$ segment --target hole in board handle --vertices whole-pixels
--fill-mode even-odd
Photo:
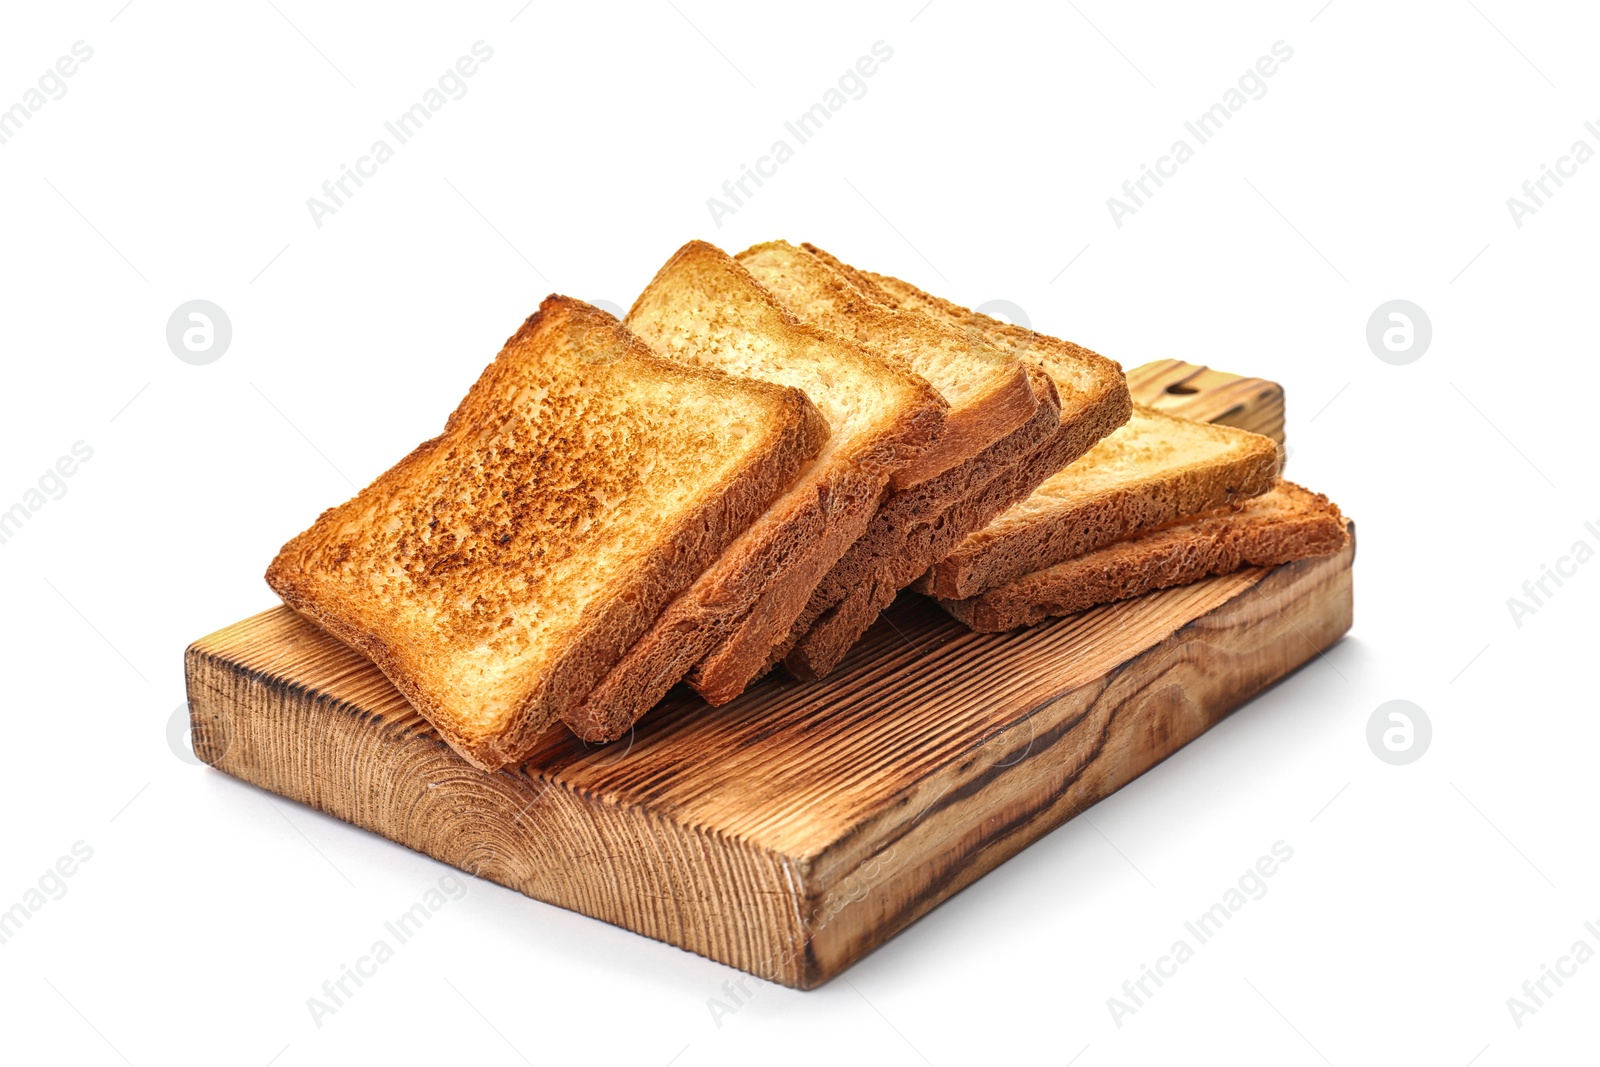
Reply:
[[[1183,382],[1176,382],[1167,386],[1164,391],[1166,394],[1184,396],[1197,394],[1200,390]]]

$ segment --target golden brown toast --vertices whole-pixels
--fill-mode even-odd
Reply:
[[[852,342],[795,319],[743,267],[716,247],[696,240],[679,250],[643,291],[625,320],[631,329],[666,358],[804,390],[826,419],[832,434],[799,478],[691,587],[668,606],[600,684],[565,716],[582,737],[602,741],[620,736],[679,680],[687,679],[715,703],[731,699],[765,666],[768,649],[789,630],[819,577],[865,529],[895,474],[937,441],[947,406],[928,383],[902,365],[874,357]],[[719,669],[711,679],[689,669],[711,656]]]
[[[918,591],[949,599],[967,598],[1031,572],[1172,521],[1264,493],[1273,487],[1279,470],[1278,448],[1272,439],[1235,428],[1178,417],[1138,404],[1128,422],[1034,490],[1032,494],[965,539],[914,585]]]
[[[1192,583],[1208,576],[1229,573],[1248,566],[1270,566],[1341,551],[1348,542],[1347,522],[1329,498],[1280,479],[1271,492],[1146,532],[1030,573],[971,598],[939,600],[949,613],[976,631],[999,632],[1164,588]]]
[[[1023,425],[1035,414],[1039,401],[1028,383],[1026,364],[918,311],[881,304],[869,298],[821,255],[782,240],[755,245],[737,255],[738,261],[796,317],[851,340],[875,356],[906,366],[927,380],[949,404],[942,436],[922,456],[897,473],[891,484],[896,491],[925,481],[968,459]]]
[[[371,658],[452,746],[477,767],[495,769],[524,758],[544,730],[594,687],[650,625],[792,482],[828,436],[825,419],[799,389],[743,379],[661,358],[604,312],[567,297],[550,296],[508,341],[434,439],[426,441],[347,503],[331,509],[284,547],[267,571],[267,581],[285,602]]]
[[[966,537],[1027,496],[1039,484],[1129,419],[1132,403],[1119,365],[1081,346],[983,315],[930,295],[902,280],[853,268],[807,245],[869,296],[900,308],[917,310],[971,336],[975,342],[1009,354],[1048,375],[1060,394],[1059,426],[1019,470],[1014,466],[985,470],[982,483],[957,500],[947,501],[938,514],[924,515],[905,527],[907,537],[863,539],[820,584],[805,613],[816,620],[804,634],[791,634],[784,666],[799,678],[825,677],[893,597]]]
[[[1028,368],[1042,399],[1035,418],[967,463],[921,486],[894,495],[881,507],[869,530],[820,584],[786,640],[773,649],[768,667],[782,661],[797,678],[808,680],[824,675],[872,622],[883,605],[959,542],[967,531],[979,527],[1066,460],[1063,450],[1074,442],[1059,435],[1060,401],[1052,379],[1039,368]],[[965,476],[963,485],[946,485],[959,476]]]

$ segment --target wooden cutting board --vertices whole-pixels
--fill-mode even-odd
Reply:
[[[831,678],[811,684],[772,677],[718,710],[677,689],[623,741],[587,747],[558,725],[524,767],[487,774],[472,768],[446,746],[370,662],[281,606],[195,642],[186,658],[195,751],[223,771],[546,902],[579,911],[789,986],[814,988],[1036,839],[1155,765],[1249,698],[1332,645],[1351,625],[1351,548],[1341,555],[1216,578],[1001,635],[973,634],[922,597],[903,594]],[[1271,384],[1173,362],[1130,372],[1137,400],[1282,434],[1282,391]]]

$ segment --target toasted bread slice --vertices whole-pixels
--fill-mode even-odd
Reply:
[[[1131,416],[1132,403],[1120,365],[1080,345],[978,313],[929,294],[898,278],[862,271],[861,275],[901,307],[917,309],[966,331],[992,348],[1008,352],[1046,371],[1055,382],[1062,399],[1061,433],[1078,443],[1075,455],[1081,455]]]
[[[1348,543],[1347,523],[1337,507],[1325,497],[1281,479],[1271,491],[1234,506],[1224,507],[1148,531],[1034,572],[970,598],[938,601],[949,613],[976,631],[1000,632],[1156,590],[1192,583],[1208,576],[1229,573],[1248,566],[1271,566],[1339,551]]]
[[[667,605],[693,582],[790,484],[827,439],[827,422],[800,389],[733,377],[661,358],[604,312],[566,297],[550,296],[507,343],[447,421],[442,435],[423,443],[349,502],[329,510],[280,552],[265,576],[284,601],[372,659],[450,744],[475,766],[491,770],[524,759],[546,727],[592,689]]]
[[[897,313],[935,321],[943,329],[955,331],[982,362],[1020,368],[1025,372],[1034,405],[1027,419],[1010,432],[970,458],[915,486],[911,494],[898,493],[886,506],[895,522],[876,526],[870,537],[852,548],[852,561],[862,561],[870,556],[899,558],[909,564],[899,542],[885,538],[888,531],[908,529],[911,524],[932,523],[961,499],[983,488],[1003,472],[1042,480],[1061,466],[1043,446],[1060,433],[1061,399],[1053,378],[1042,368],[1019,358],[1015,346],[1005,340],[993,345],[974,329],[958,329],[948,321],[936,320],[913,308],[900,306],[895,298],[871,279],[810,242],[801,247],[846,280],[873,303]],[[859,566],[850,562],[830,576],[830,591],[824,591],[822,598],[830,603],[842,596],[843,584],[859,578]]]
[[[930,482],[926,498],[918,489],[893,495],[880,510],[870,529],[820,584],[786,640],[773,650],[768,667],[782,660],[789,672],[804,681],[824,676],[874,620],[880,609],[932,562],[953,548],[968,530],[976,528],[1033,487],[1043,466],[1053,470],[1064,461],[1062,436],[1058,434],[1060,402],[1052,380],[1041,369],[1029,368],[1044,399],[1034,419],[969,463],[934,480],[945,483],[962,470],[972,475],[997,470],[1001,473],[947,498]]]
[[[1274,486],[1279,469],[1278,448],[1272,439],[1239,429],[1187,419],[1138,404],[1128,422],[1034,490],[1032,494],[965,539],[913,586],[919,591],[950,599],[962,599],[1147,529],[1266,492]]]
[[[1035,470],[1019,462],[947,509],[936,524],[917,524],[899,557],[885,558],[873,577],[848,592],[821,614],[782,657],[786,670],[800,680],[812,680],[830,673],[888,603],[892,603],[898,591],[916,583],[912,571],[930,559],[939,560],[961,541],[963,532],[980,528],[1016,501],[1027,496],[1039,480]],[[1056,434],[1027,458],[1055,469],[1065,463],[1076,446],[1070,437]]]
[[[685,593],[670,604],[600,684],[565,715],[569,725],[582,737],[602,741],[620,736],[679,680],[704,684],[690,669],[720,648],[743,622],[746,643],[760,646],[745,666],[741,644],[724,651],[735,659],[718,678],[742,675],[730,687],[706,695],[729,700],[763,667],[769,647],[787,633],[820,575],[865,529],[895,474],[938,440],[946,405],[929,383],[901,365],[872,356],[853,343],[792,317],[731,256],[698,240],[680,249],[644,290],[627,317],[627,326],[668,359],[804,390],[824,416],[832,432],[813,461],[789,489]]]
[[[913,582],[947,552],[1007,508],[1027,497],[1035,487],[1130,418],[1131,400],[1119,365],[1078,345],[983,315],[930,295],[901,280],[854,269],[808,244],[806,248],[840,271],[868,295],[904,309],[918,310],[965,333],[976,342],[1009,354],[1047,374],[1061,397],[1058,427],[1019,468],[992,467],[983,471],[986,481],[963,497],[945,502],[941,511],[919,517],[900,540],[884,538],[863,539],[820,584],[806,613],[816,620],[806,634],[791,637],[785,667],[799,678],[825,677],[899,590]],[[934,531],[919,538],[917,529]]]
[[[974,456],[1024,424],[1035,414],[1039,401],[1027,379],[1026,364],[918,311],[901,309],[873,301],[820,256],[782,240],[756,245],[738,254],[737,260],[797,318],[854,341],[873,355],[904,364],[930,382],[949,405],[942,435],[923,455],[896,474],[891,484],[896,491],[925,481]]]

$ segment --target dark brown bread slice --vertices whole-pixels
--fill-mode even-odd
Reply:
[[[312,527],[289,542],[267,570],[267,581],[288,604],[371,658],[442,736],[475,766],[490,770],[524,759],[548,725],[594,687],[672,599],[688,587],[789,485],[827,438],[826,422],[802,391],[664,360],[604,312],[569,298],[551,295],[506,344],[433,440],[426,441],[350,501],[323,513]]]
[[[795,565],[794,581],[768,591],[751,609],[684,678],[711,706],[720,706],[739,696],[753,681],[769,672],[782,657],[775,650],[787,651],[792,639],[785,639],[775,623],[778,619],[795,619],[787,625],[796,639],[813,621],[802,613],[809,607],[809,591],[861,534],[861,524],[871,520],[883,499],[882,494],[875,500],[853,502],[852,523],[838,523],[833,530],[813,542],[811,550],[802,554]]]
[[[608,740],[620,736],[679,680],[703,681],[689,670],[710,655],[737,679],[732,696],[764,666],[767,649],[784,635],[807,600],[819,573],[862,534],[893,476],[938,439],[946,404],[926,381],[904,367],[869,354],[854,343],[795,319],[735,260],[705,242],[689,242],[664,265],[630,310],[627,325],[667,358],[805,390],[833,431],[819,454],[795,482],[690,589],[671,603],[584,700],[564,713],[569,726],[587,740]],[[764,638],[757,653],[729,643],[737,632]],[[727,700],[726,689],[707,694]]]
[[[1010,503],[1002,486],[1026,495],[1038,470],[1059,458],[1059,397],[1052,379],[1037,367],[1028,369],[1044,401],[1031,421],[981,454],[976,462],[965,464],[924,485],[890,495],[867,532],[818,586],[812,601],[834,604],[875,577],[903,577],[907,583],[927,568],[926,550],[921,548],[930,533],[938,533],[941,545],[958,543],[958,531],[974,520],[954,511],[971,498],[991,499],[990,488],[998,490],[997,510]]]
[[[856,567],[863,558],[901,555],[901,546],[888,535],[913,523],[931,523],[968,494],[978,491],[1003,471],[1016,470],[1041,482],[1061,466],[1043,446],[1061,432],[1062,399],[1053,378],[1043,367],[1018,357],[1016,345],[1001,337],[990,343],[980,331],[965,327],[956,331],[984,358],[1023,367],[1035,404],[1047,404],[1048,412],[1033,407],[1027,420],[1005,437],[938,477],[916,486],[910,494],[897,494],[891,505],[894,522],[875,526],[872,541],[855,549],[851,563],[842,565],[829,590],[813,608],[816,612],[840,599],[844,585],[861,577]],[[802,248],[839,274],[871,301],[902,313],[932,318],[914,308],[900,306],[896,298],[863,273],[808,242]],[[958,329],[948,321],[940,320],[946,329]],[[1107,362],[1113,372],[1121,372],[1117,365]]]
[[[1044,456],[1029,455],[1059,428],[1059,399],[1052,379],[1008,350],[995,349],[969,330],[960,330],[915,310],[895,308],[879,288],[868,281],[869,296],[844,275],[851,268],[812,244],[801,248],[782,242],[770,242],[749,248],[737,258],[795,314],[843,336],[851,337],[876,356],[904,363],[931,382],[951,404],[941,442],[898,476],[891,496],[864,535],[826,578],[828,585],[806,605],[810,620],[844,595],[844,591],[872,579],[867,562],[892,557],[906,563],[929,565],[933,560],[906,560],[908,537],[915,524],[933,522],[961,498],[986,484],[1000,472],[1025,464],[1045,476]],[[697,672],[697,688],[712,699],[715,692],[736,692],[749,679],[716,678],[717,664],[708,661]],[[753,637],[741,635],[742,646],[755,644]]]
[[[944,501],[936,512],[917,517],[925,525],[938,525],[939,538],[893,537],[890,530],[857,546],[820,585],[805,613],[816,620],[810,631],[790,641],[784,666],[799,677],[825,677],[899,590],[914,581],[941,557],[925,553],[948,551],[1006,508],[1026,498],[1033,489],[1129,419],[1132,403],[1119,365],[1078,345],[980,314],[925,293],[900,279],[858,270],[807,244],[866,294],[898,307],[919,310],[962,331],[989,347],[1006,351],[1048,374],[1059,390],[1061,405],[1059,426],[1046,446],[1042,444],[1023,472],[1014,472],[976,503],[963,504],[960,497]],[[855,602],[849,608],[830,612],[848,597]],[[1001,469],[990,469],[988,481],[1000,476]]]
[[[784,657],[785,670],[803,681],[821,678],[831,671],[899,591],[915,583],[915,569],[930,559],[937,560],[961,542],[965,532],[981,528],[1017,501],[1027,497],[1039,480],[1030,466],[1018,463],[950,507],[937,522],[913,527],[899,556],[884,559],[871,577],[849,591],[812,623],[801,641],[797,639]],[[1054,468],[1065,463],[1075,445],[1072,439],[1056,433],[1029,459]]]
[[[979,520],[956,511],[966,499],[979,509],[992,506],[992,513],[1001,510],[1019,493],[1026,496],[1027,486],[1012,484],[1032,479],[1034,466],[1051,463],[1050,450],[1058,441],[1059,401],[1052,379],[1034,367],[1027,371],[1044,398],[1033,419],[974,459],[911,491],[893,494],[874,517],[872,526],[850,550],[852,562],[847,568],[842,560],[828,575],[830,583],[842,573],[853,575],[859,585],[834,587],[814,593],[784,640],[771,649],[761,674],[782,662],[799,640],[824,623],[835,633],[849,628],[864,609],[861,602],[880,600],[882,587],[909,574],[927,558],[935,558],[942,545],[957,543],[963,530]],[[999,469],[1003,476],[981,484],[958,484],[954,505],[946,505],[951,487],[945,483],[958,478],[972,479],[981,471]],[[1010,486],[1009,495],[991,498],[988,491],[1002,485]],[[848,598],[854,602],[849,613],[833,610]],[[954,525],[946,525],[945,516],[955,510]]]
[[[1004,473],[1027,479],[1029,489],[1053,473],[1063,462],[1050,447],[1059,438],[1060,400],[1053,380],[1042,370],[1030,366],[1026,373],[1039,402],[1032,417],[1018,429],[970,459],[925,482],[891,494],[882,505],[870,528],[820,581],[807,607],[813,618],[873,576],[873,569],[889,559],[905,570],[920,566],[924,572],[938,557],[926,559],[909,555],[913,529],[931,525],[948,530],[947,515],[965,498],[984,489]],[[960,540],[951,528],[952,546]]]
[[[1130,420],[1084,455],[1041,484],[1032,494],[971,534],[913,585],[918,591],[951,599],[970,597],[1018,577],[1180,518],[1264,493],[1273,487],[1279,470],[1278,448],[1272,439],[1234,428],[1178,417],[1140,405]]]
[[[1028,368],[1045,398],[1034,419],[969,463],[947,473],[940,480],[966,477],[958,492],[939,492],[942,487],[929,484],[926,498],[914,491],[893,494],[875,516],[871,527],[821,582],[784,642],[772,649],[767,668],[783,661],[792,675],[807,680],[822,676],[812,666],[813,655],[831,664],[834,652],[841,655],[895,594],[967,533],[1029,491],[1040,476],[1039,469],[1060,465],[1059,400],[1052,380],[1038,368]],[[1000,472],[982,483],[972,484],[978,474]],[[805,647],[793,653],[804,639]]]
[[[1348,542],[1347,523],[1337,507],[1323,496],[1281,479],[1274,489],[1234,507],[1225,507],[1129,538],[1035,572],[971,598],[939,600],[946,611],[976,631],[1000,632],[1164,588],[1193,583],[1207,576],[1230,573],[1248,566],[1270,566],[1341,551]]]
[[[919,484],[967,460],[1022,426],[1033,416],[1039,401],[1028,381],[1024,363],[918,311],[890,306],[869,298],[824,257],[781,240],[751,246],[735,258],[797,318],[854,341],[871,354],[905,365],[931,383],[949,405],[941,438],[912,463],[896,473],[891,486],[897,490]]]

